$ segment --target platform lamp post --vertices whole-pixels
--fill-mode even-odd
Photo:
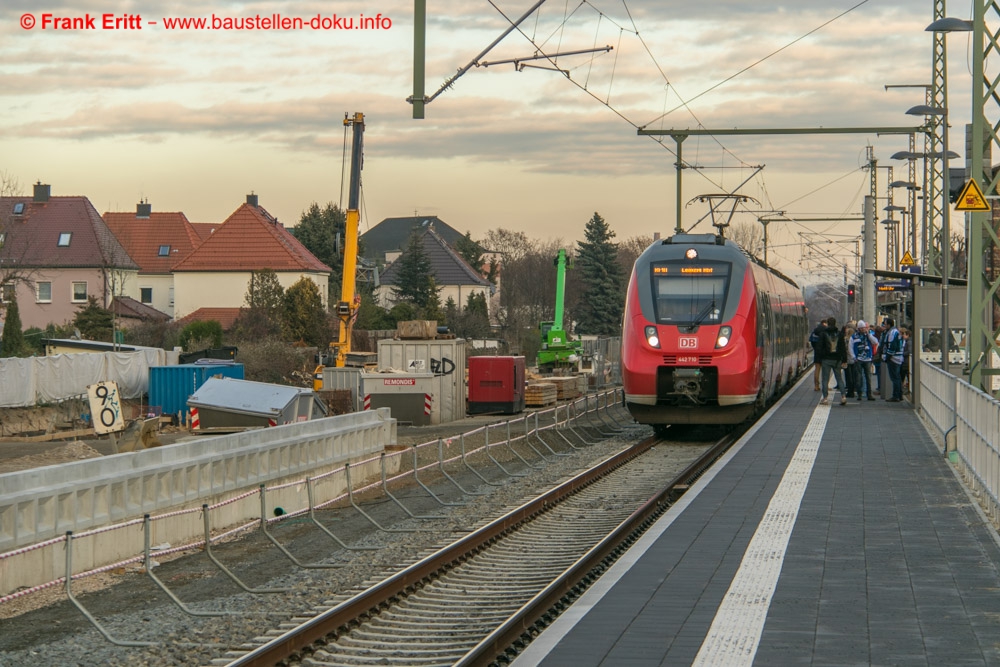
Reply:
[[[967,348],[970,384],[993,395],[994,383],[1000,371],[994,367],[993,356],[1000,352],[996,316],[1000,303],[998,296],[1000,280],[994,271],[987,273],[986,258],[994,258],[1000,243],[993,221],[992,204],[989,211],[974,211],[969,214],[967,246],[968,305],[969,309]],[[971,148],[968,162],[970,169],[969,178],[974,180],[987,197],[996,193],[1000,173],[990,168],[991,154],[994,145],[1000,144],[996,128],[986,116],[987,104],[994,112],[999,101],[995,92],[1000,81],[995,70],[986,71],[986,54],[996,53],[998,42],[996,31],[986,27],[987,13],[995,20],[1000,19],[1000,7],[987,0],[973,0],[973,19],[941,18],[928,25],[926,30],[937,34],[952,32],[973,32],[970,45],[972,86],[971,107]]]
[[[951,335],[949,320],[949,310],[948,295],[951,266],[950,205],[949,197],[950,185],[950,168],[947,161],[953,156],[949,149],[949,136],[947,100],[947,95],[943,107],[934,107],[927,105],[918,105],[906,110],[907,115],[940,116],[942,120],[942,149],[944,181],[942,185],[942,208],[943,214],[941,224],[941,320],[942,358],[941,367],[944,372],[950,373],[949,362]]]
[[[917,192],[921,187],[912,181],[897,180],[890,183],[890,188],[905,188],[907,191],[907,201],[909,208],[904,211],[904,217],[909,214],[909,227],[907,228],[904,221],[903,237],[906,238],[907,230],[909,231],[909,249],[914,253],[918,253],[918,245],[916,207]],[[911,175],[913,171],[913,160],[909,161]]]
[[[929,202],[925,200],[922,207],[923,222],[921,227],[920,242],[920,255],[925,274],[937,275],[937,270],[933,263],[934,257],[934,251],[933,230],[930,221],[932,208]],[[948,151],[946,159],[943,152],[929,152],[899,151],[890,156],[890,159],[899,160],[911,160],[924,159],[923,186],[916,186],[917,190],[930,194],[930,189],[927,182],[928,176],[928,160],[958,159],[960,155],[953,151]]]
[[[886,226],[887,237],[886,270],[898,270],[900,256],[899,247],[899,221],[892,217],[894,213],[899,212],[904,218],[904,230],[905,228],[905,216],[907,209],[903,206],[890,204],[882,209],[887,212],[888,216],[886,220],[880,222]]]

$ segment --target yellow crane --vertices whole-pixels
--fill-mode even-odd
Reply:
[[[344,125],[352,128],[352,146],[348,203],[346,214],[341,297],[335,309],[339,322],[338,340],[330,344],[329,366],[344,367],[351,348],[351,339],[353,327],[360,305],[360,297],[356,291],[356,280],[359,227],[360,178],[362,166],[363,135],[364,129],[364,114],[359,112],[350,117],[344,117]],[[314,373],[314,390],[322,390],[324,364],[319,364]]]

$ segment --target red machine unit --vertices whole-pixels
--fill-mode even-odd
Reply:
[[[468,414],[514,414],[522,412],[525,406],[525,358],[521,356],[473,356],[468,358]]]

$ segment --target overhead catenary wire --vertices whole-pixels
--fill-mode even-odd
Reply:
[[[546,45],[555,39],[561,47],[570,18],[579,14],[580,9],[587,6],[598,14],[598,28],[604,21],[619,28],[619,43],[623,40],[626,32],[637,38],[665,84],[664,109],[667,108],[668,95],[672,91],[683,103],[661,114],[649,123],[661,122],[677,109],[684,108],[700,127],[704,127],[695,112],[690,106],[691,102],[739,77],[764,62],[867,4],[870,0],[863,0],[818,25],[691,98],[685,100],[670,80],[635,24],[635,20],[626,0],[621,1],[631,27],[623,25],[602,10],[591,0],[582,0],[571,8],[568,0],[564,5],[562,21],[543,39],[539,40],[538,35],[539,20],[536,15],[535,26],[530,36],[519,24],[525,17],[515,22],[500,8],[495,0],[488,0],[489,4],[512,26],[504,33],[504,37],[515,30],[536,49],[536,53],[551,62],[554,70],[564,74],[570,82],[627,123],[639,130],[640,125],[625,112],[611,102],[614,80],[609,84],[607,96],[603,99],[590,88],[590,78],[597,55],[592,55],[582,67],[586,73],[582,82],[572,74],[581,70],[581,66],[570,68],[560,67],[557,61],[558,56],[546,52]],[[745,168],[752,166],[729,149],[716,137],[709,135],[713,142]],[[850,176],[846,174],[835,178],[810,192],[791,200],[797,202]],[[721,189],[727,189],[703,170],[695,170],[703,180]],[[676,153],[665,141],[664,137],[649,136],[670,154],[676,157]],[[766,178],[758,174],[761,189],[766,192]],[[687,159],[677,167],[692,166]],[[621,49],[615,49],[616,64]],[[490,48],[498,44],[497,39]],[[613,73],[617,65],[612,65]]]

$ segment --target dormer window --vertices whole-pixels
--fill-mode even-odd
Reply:
[[[13,215],[23,215],[25,207],[25,202],[18,202],[14,204],[13,211]]]
[[[160,245],[158,251],[158,256],[162,257],[169,256],[170,252],[170,245]]]
[[[72,235],[72,232],[64,232],[60,233],[57,245],[60,247],[69,247]]]

